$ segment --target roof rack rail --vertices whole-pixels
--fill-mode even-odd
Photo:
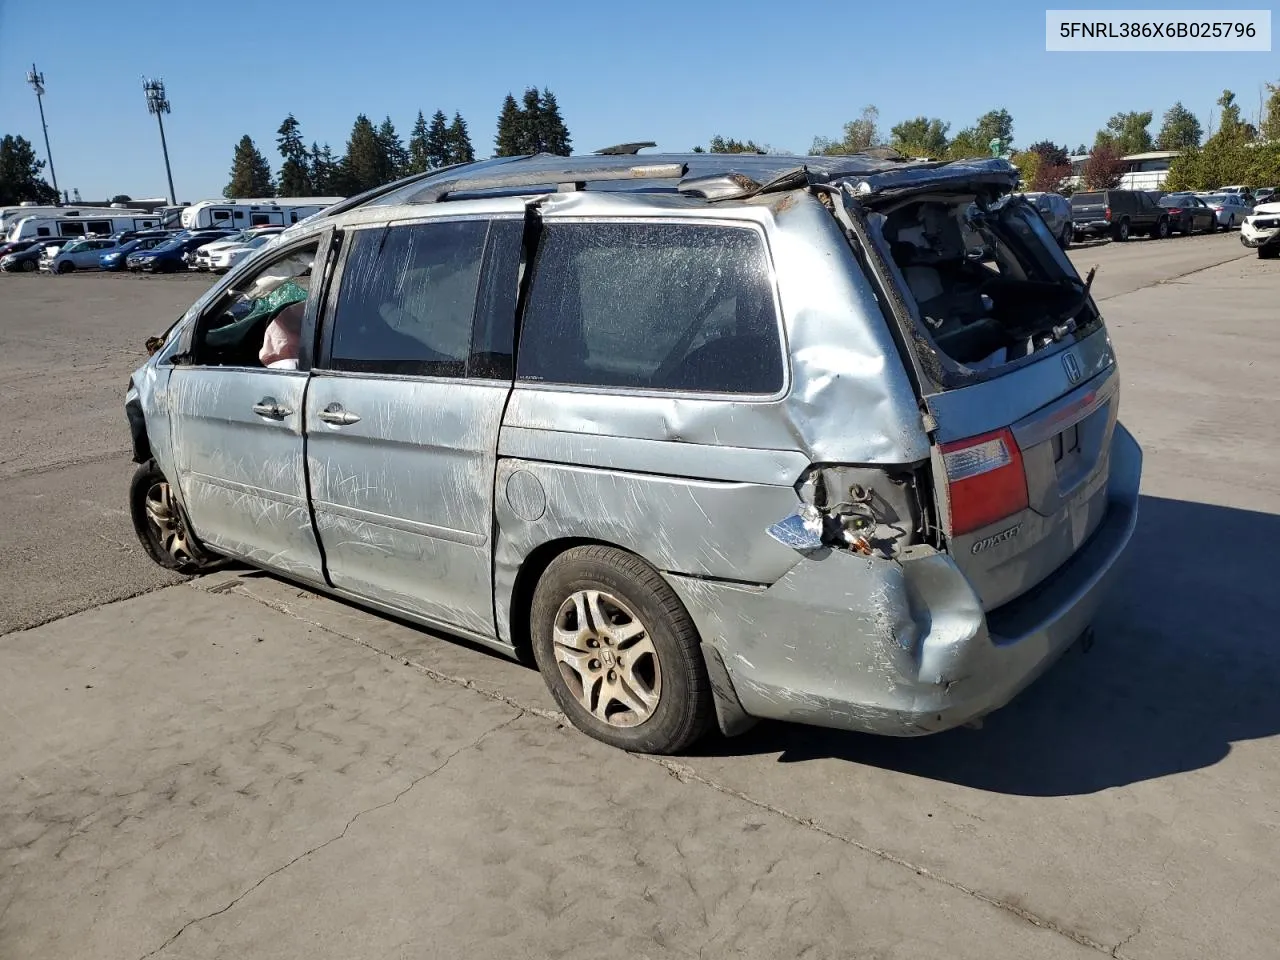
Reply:
[[[607,181],[634,180],[680,180],[688,170],[685,163],[659,163],[650,165],[616,166],[567,166],[561,169],[527,171],[516,169],[509,172],[487,173],[476,176],[459,176],[433,183],[406,199],[407,203],[433,203],[448,199],[451,195],[509,188],[534,187],[554,187],[557,192],[571,192],[585,189],[587,183]]]
[[[656,142],[650,141],[645,141],[641,142],[632,142],[614,145],[595,151],[595,155],[605,156],[628,155],[635,155],[642,149],[656,147]]]

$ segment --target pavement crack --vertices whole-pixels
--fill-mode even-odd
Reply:
[[[394,805],[423,782],[441,771],[458,755],[474,748],[492,734],[521,719],[525,715],[523,711],[488,729],[448,754],[441,762],[413,779],[390,799],[360,810],[349,818],[339,833],[309,848],[263,876],[226,904],[218,909],[187,921],[174,933],[154,949],[142,955],[138,960],[146,960],[159,954],[183,935],[190,927],[226,913],[247,897],[274,877],[345,837],[352,826],[364,816]]]
[[[1161,285],[1180,282],[1187,277],[1239,260],[1247,258],[1248,253],[1237,254],[1216,262],[1194,268],[1183,273],[1153,280],[1136,288],[1095,299],[1096,302],[1102,302],[1129,295]]]
[[[647,760],[661,767],[682,783],[697,783],[782,818],[793,824],[850,846],[884,861],[910,870],[921,877],[939,883],[981,902],[1007,912],[1032,925],[1059,935],[1104,954],[1116,956],[1111,949],[1082,933],[1072,930],[1009,901],[974,888],[938,873],[891,852],[871,845],[825,826],[814,819],[800,816],[766,801],[761,800],[698,773],[690,767],[668,757],[634,754],[638,758]]]

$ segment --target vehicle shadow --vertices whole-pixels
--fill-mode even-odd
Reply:
[[[762,724],[742,737],[709,741],[708,752],[723,755],[779,753],[779,763],[835,758],[1000,793],[1035,796],[1082,794],[1213,765],[1230,753],[1232,743],[1280,734],[1280,659],[1276,655],[1275,633],[1280,617],[1280,593],[1272,573],[1280,534],[1280,516],[1204,504],[1144,496],[1126,570],[1096,624],[1096,642],[1088,653],[1077,648],[1011,704],[987,718],[981,730],[963,729],[917,739],[884,738],[777,723]]]

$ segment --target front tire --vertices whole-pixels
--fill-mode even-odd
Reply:
[[[38,265],[35,261],[27,260],[22,262],[21,266],[22,272],[34,272],[38,269]]]
[[[131,481],[129,500],[131,516],[136,535],[149,556],[160,566],[183,574],[197,574],[212,568],[216,561],[195,540],[184,512],[174,496],[167,480],[153,460],[138,467]]]
[[[1257,248],[1257,254],[1259,259],[1276,259],[1280,254],[1280,245],[1270,245]]]
[[[530,628],[534,657],[553,697],[575,726],[590,736],[627,751],[670,755],[686,748],[706,732],[714,718],[712,695],[694,624],[674,591],[651,566],[632,554],[613,547],[594,545],[571,548],[551,562],[537,584],[531,605]]]
[[[66,274],[72,272],[76,269],[75,264],[68,261],[63,261],[58,264],[56,271],[59,274]]]

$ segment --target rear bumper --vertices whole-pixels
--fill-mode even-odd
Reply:
[[[1104,220],[1093,220],[1085,221],[1073,220],[1072,225],[1073,232],[1088,235],[1108,233],[1112,230],[1113,225],[1110,221]]]
[[[749,587],[668,575],[707,643],[720,652],[736,699],[747,715],[896,736],[917,736],[953,728],[1003,706],[1044,672],[1088,627],[1116,575],[1137,521],[1141,450],[1123,426],[1117,424],[1112,442],[1107,515],[1093,535],[1057,572],[1031,592],[986,614],[976,594],[950,557],[930,550],[895,563],[831,551],[804,559],[772,587]]]

